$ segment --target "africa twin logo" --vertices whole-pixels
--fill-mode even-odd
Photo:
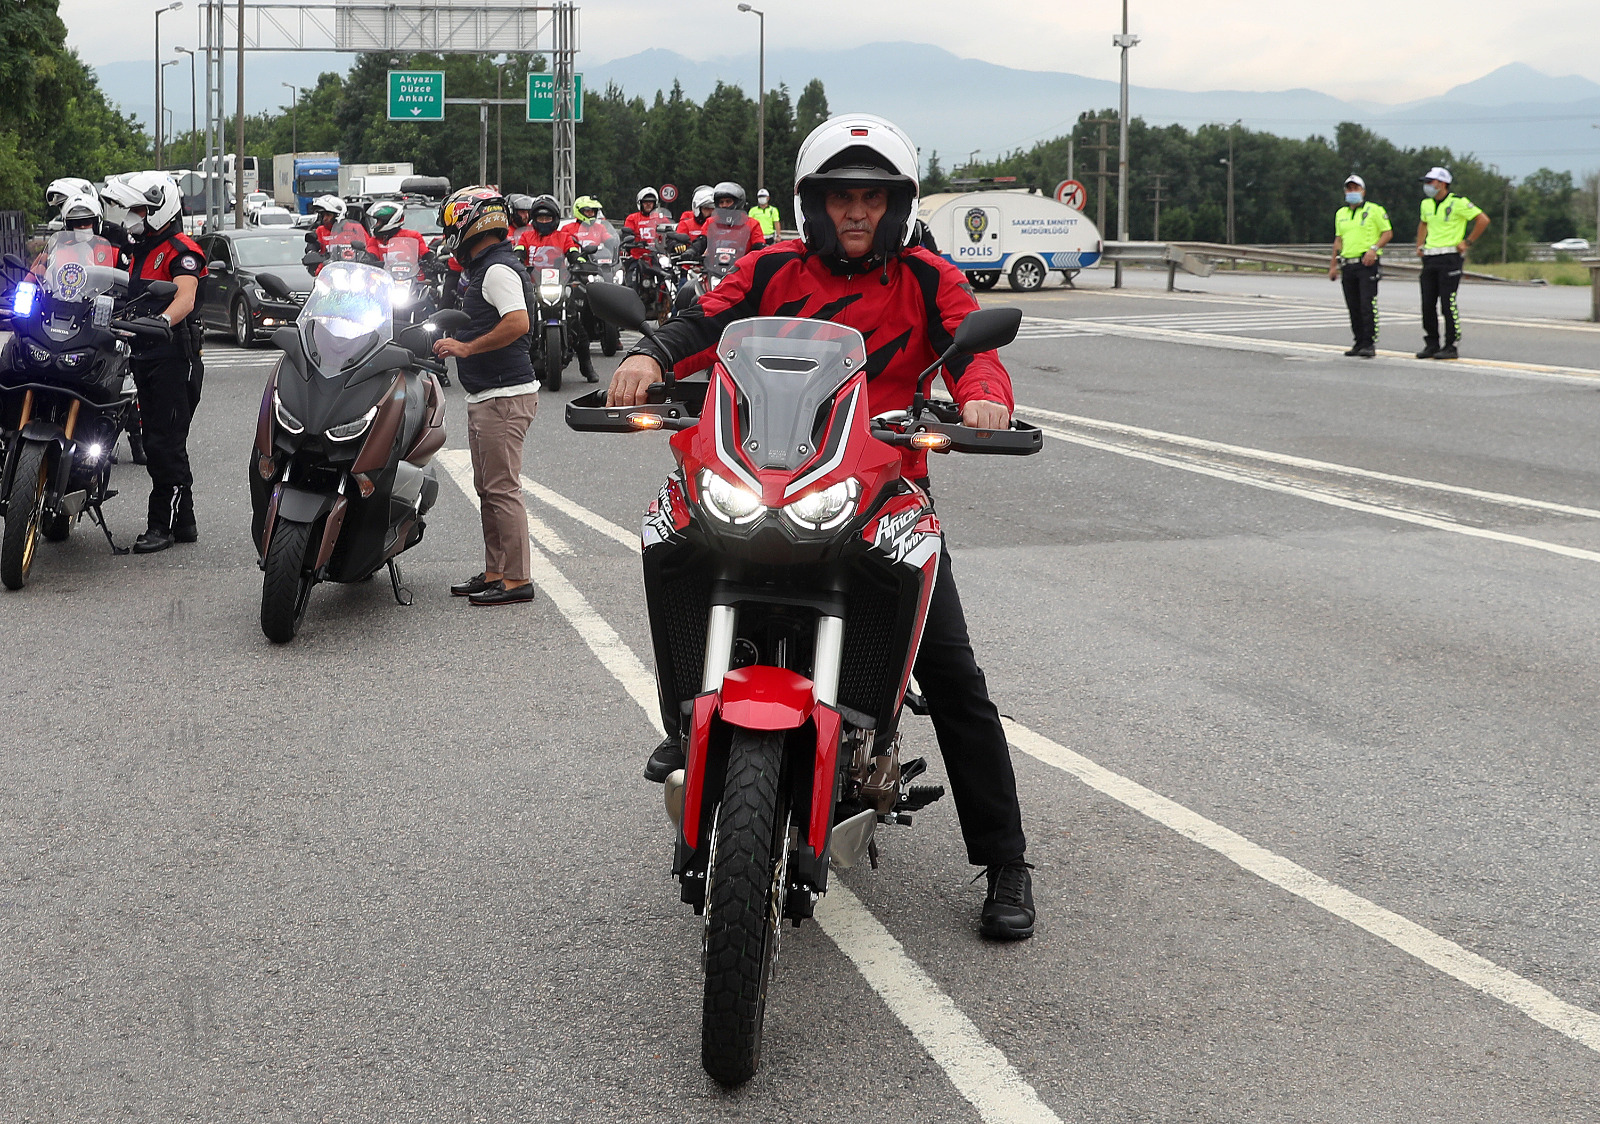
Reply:
[[[981,241],[988,225],[988,215],[982,208],[971,208],[964,217],[964,225],[972,242],[977,243]]]
[[[875,548],[889,553],[896,562],[901,561],[922,537],[912,533],[925,512],[919,507],[912,507],[894,515],[884,518],[879,524],[874,540]]]

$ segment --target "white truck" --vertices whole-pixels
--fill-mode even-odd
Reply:
[[[1083,213],[1036,192],[1022,189],[937,194],[921,198],[918,216],[927,226],[941,255],[964,272],[975,289],[993,289],[1003,274],[1014,291],[1039,290],[1051,271],[1059,271],[1068,283],[1079,270],[1096,266],[1102,254],[1101,234]]]
[[[414,174],[413,164],[409,162],[392,163],[362,163],[342,165],[339,170],[339,197],[344,198],[366,195],[398,193],[402,182]]]

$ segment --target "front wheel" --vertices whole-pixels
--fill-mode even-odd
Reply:
[[[783,860],[787,849],[785,803],[780,782],[785,734],[734,729],[730,746],[723,797],[717,813],[706,895],[706,948],[702,1035],[702,1066],[719,1083],[733,1087],[748,1080],[758,1069],[767,989],[776,952],[783,897]]]
[[[0,583],[12,591],[23,588],[33,560],[41,529],[44,501],[48,486],[48,464],[45,445],[29,441],[20,450],[6,514],[3,536],[0,540]]]
[[[294,638],[303,619],[313,583],[312,575],[308,572],[307,561],[313,524],[281,519],[275,521],[266,557],[260,614],[263,633],[273,643],[286,643]]]
[[[616,325],[602,321],[600,329],[600,342],[602,355],[606,357],[614,356],[620,348],[620,330]]]
[[[563,353],[560,329],[547,326],[543,338],[543,346],[544,386],[551,391],[560,391],[562,383]]]
[[[1036,291],[1043,286],[1046,276],[1046,271],[1040,262],[1031,258],[1024,258],[1016,263],[1010,271],[1009,284],[1012,291],[1025,292]]]

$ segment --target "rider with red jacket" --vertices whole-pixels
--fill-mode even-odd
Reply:
[[[624,221],[624,228],[632,233],[636,243],[628,251],[633,258],[645,258],[658,240],[660,227],[664,224],[671,224],[670,213],[660,206],[654,187],[644,187],[637,195],[638,210],[628,216]]]
[[[531,222],[517,233],[513,245],[531,273],[542,267],[554,267],[564,257],[569,267],[579,265],[584,259],[583,251],[572,229],[560,227],[560,206],[553,196],[543,195],[534,200],[531,212]],[[588,382],[598,382],[598,377],[593,368],[588,339],[585,335],[581,316],[571,315],[567,320],[580,372]]]
[[[696,189],[692,199],[692,207],[681,216],[676,229],[677,233],[693,236],[700,234],[715,208],[713,189],[708,185],[703,185]]]
[[[714,346],[728,324],[750,316],[819,318],[858,329],[867,340],[870,413],[909,409],[917,376],[946,350],[961,319],[978,307],[959,270],[925,248],[907,248],[917,214],[917,149],[899,128],[871,114],[831,117],[808,136],[797,157],[795,210],[805,236],[744,257],[720,285],[631,351],[612,379],[607,403],[617,406],[641,405],[666,368]],[[947,770],[970,863],[985,867],[989,885],[979,930],[990,939],[1015,940],[1032,936],[1035,916],[1016,784],[1004,731],[974,656],[947,551],[942,554],[914,672],[929,707]],[[952,361],[945,376],[966,425],[990,430],[1009,427],[1013,400],[1009,376],[993,352]],[[673,715],[668,737],[650,757],[645,777],[660,782],[685,762]],[[926,484],[926,468],[920,459],[907,464],[907,476]]]

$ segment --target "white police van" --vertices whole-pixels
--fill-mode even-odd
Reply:
[[[1059,270],[1068,283],[1079,270],[1096,266],[1103,252],[1100,232],[1082,212],[1028,189],[935,194],[921,198],[918,215],[932,235],[940,255],[964,271],[975,289],[992,289],[1004,274],[1014,291],[1039,290],[1050,272]]]

